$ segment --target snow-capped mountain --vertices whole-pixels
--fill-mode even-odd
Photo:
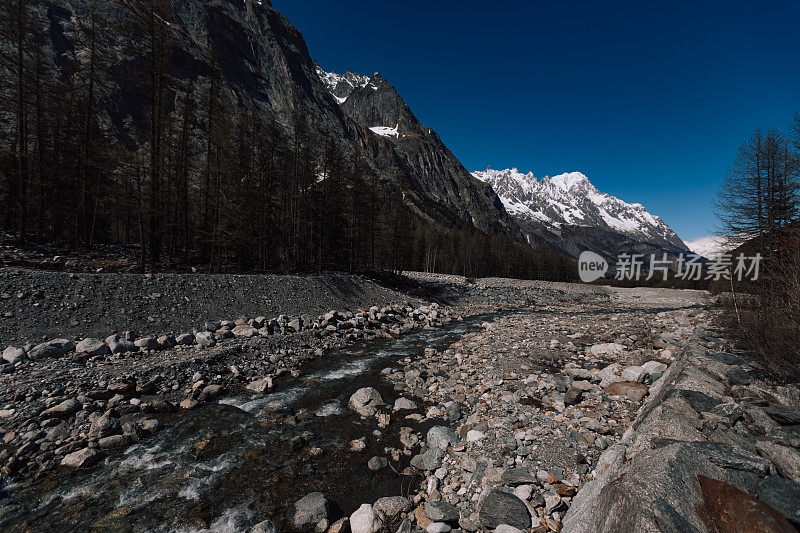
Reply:
[[[637,242],[656,245],[669,251],[688,251],[686,245],[664,221],[648,212],[643,205],[637,203],[631,204],[596,189],[585,175],[579,172],[574,172],[538,179],[531,173],[523,174],[516,169],[496,170],[490,168],[485,171],[472,172],[473,176],[491,185],[500,197],[508,212],[519,220],[529,222],[528,227],[543,229],[558,235],[567,229],[590,228],[621,235]]]
[[[711,258],[716,255],[723,253],[726,247],[724,238],[717,236],[707,236],[691,240],[686,243],[691,251],[706,258]]]
[[[319,77],[334,97],[338,104],[342,104],[353,91],[357,88],[364,88],[368,87],[374,90],[379,89],[378,84],[371,81],[371,77],[348,71],[343,75],[332,72],[327,72],[318,65],[316,65],[316,70]]]
[[[433,129],[423,125],[404,101],[393,85],[378,72],[366,76],[349,71],[344,74],[329,72],[315,64],[316,75],[331,95],[341,114],[357,126],[360,149],[364,154],[369,154],[372,170],[386,181],[389,187],[397,187],[403,194],[404,201],[423,217],[450,229],[474,227],[485,233],[506,235],[520,242],[524,241],[525,237],[519,225],[503,207],[501,201],[490,186],[474,178],[442,141]]]

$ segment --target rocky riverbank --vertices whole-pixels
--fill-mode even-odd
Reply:
[[[560,531],[563,515],[582,486],[596,476],[595,466],[602,451],[618,442],[632,422],[651,385],[659,380],[698,324],[709,318],[703,309],[677,309],[659,312],[651,309],[615,307],[595,304],[551,304],[546,311],[526,310],[486,323],[482,332],[469,334],[440,353],[428,349],[423,357],[406,360],[401,367],[385,369],[385,377],[404,398],[387,407],[375,390],[359,390],[351,401],[351,408],[380,422],[395,418],[409,421],[429,421],[426,433],[401,427],[403,448],[372,459],[376,466],[411,457],[404,474],[422,473],[424,481],[407,496],[366,503],[333,527],[335,531],[347,526],[355,533],[374,533],[389,524],[400,531],[425,530],[430,532],[494,530],[505,531]],[[288,517],[295,530],[322,528]],[[322,497],[317,495],[297,503],[300,508]]]
[[[29,524],[67,529],[265,531],[398,532],[602,530],[593,509],[599,500],[622,524],[630,514],[602,499],[614,472],[623,472],[646,488],[646,467],[630,472],[625,464],[654,440],[632,438],[676,400],[663,396],[684,379],[683,389],[697,391],[697,372],[711,372],[722,384],[709,393],[680,393],[683,401],[709,404],[698,420],[665,411],[663,418],[686,430],[678,436],[695,441],[721,439],[746,451],[737,455],[780,496],[767,501],[783,514],[794,512],[785,505],[797,485],[791,459],[798,444],[792,424],[800,401],[795,388],[778,389],[754,380],[752,367],[731,355],[695,358],[687,371],[686,355],[715,318],[704,293],[650,289],[620,289],[502,280],[437,279],[432,275],[414,274],[415,294],[448,295],[450,306],[420,300],[386,287],[381,289],[406,301],[311,315],[291,314],[206,322],[189,330],[141,336],[119,331],[106,336],[17,343],[5,350],[0,405],[0,463],[4,484],[0,497],[0,526],[17,531]],[[722,335],[703,339],[705,352],[728,355],[730,348]],[[750,479],[744,491],[768,490]],[[669,480],[652,479],[655,487],[669,486]],[[463,319],[487,311],[490,318]],[[698,494],[689,492],[685,502],[696,502]]]

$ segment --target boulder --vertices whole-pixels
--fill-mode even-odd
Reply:
[[[102,456],[100,452],[94,449],[89,448],[85,448],[66,455],[62,460],[60,464],[62,467],[71,468],[88,468],[99,462]]]
[[[567,391],[564,396],[564,404],[568,406],[570,405],[574,405],[580,402],[583,392],[580,388],[570,387]]]
[[[441,466],[445,455],[444,451],[438,448],[431,448],[423,453],[415,456],[410,460],[410,465],[415,468],[422,471],[431,471],[435,470]]]
[[[160,349],[170,349],[176,346],[177,342],[175,338],[171,335],[163,335],[156,338]]]
[[[152,351],[160,349],[160,346],[157,339],[152,337],[146,337],[138,339],[133,343],[140,349],[145,350]]]
[[[622,366],[617,363],[613,363],[601,369],[597,374],[597,376],[600,380],[600,387],[604,388],[616,382],[623,381],[622,378],[618,375],[622,370]]]
[[[247,325],[239,325],[232,329],[233,335],[238,336],[245,337],[247,338],[257,336],[258,332],[257,328]]]
[[[625,397],[635,403],[641,402],[648,392],[648,387],[640,383],[631,381],[620,381],[611,384],[602,391],[605,393],[611,395]]]
[[[479,515],[479,519],[483,527],[490,529],[494,529],[503,524],[508,525],[525,531],[531,527],[531,516],[525,503],[513,494],[494,490],[488,494],[481,504]]]
[[[216,343],[216,341],[213,333],[208,331],[204,331],[202,332],[198,332],[195,336],[195,341],[198,346],[203,347],[213,347]]]
[[[457,523],[460,515],[458,508],[447,502],[443,501],[432,501],[425,503],[424,507],[425,515],[431,520],[435,522],[442,522]]]
[[[596,344],[591,346],[589,350],[591,354],[596,356],[603,355],[618,355],[624,352],[626,346],[616,343],[605,343],[603,344]]]
[[[319,492],[315,492],[307,495],[289,507],[287,514],[287,524],[290,530],[300,532],[313,532],[321,522],[328,520],[329,504],[323,493]]]
[[[628,381],[639,382],[643,381],[646,374],[643,370],[641,366],[630,366],[623,369],[620,375],[623,381]]]
[[[121,430],[121,426],[119,420],[107,413],[98,417],[92,422],[88,434],[89,438],[98,439],[119,433]]]
[[[787,406],[782,404],[773,403],[765,407],[764,411],[774,420],[781,425],[786,426],[800,425],[800,408]]]
[[[466,442],[476,442],[482,440],[485,436],[484,432],[477,430],[472,429],[468,431],[466,435]]]
[[[380,529],[381,523],[377,515],[374,511],[372,505],[368,504],[362,504],[350,517],[350,525],[351,533],[377,533]]]
[[[409,499],[401,496],[394,496],[392,497],[383,497],[376,501],[373,507],[374,512],[379,516],[383,522],[389,522],[404,512],[409,512],[413,506]]]
[[[409,410],[413,410],[417,409],[417,404],[409,399],[401,397],[396,400],[394,404],[393,409],[395,411]]]
[[[494,531],[496,533],[524,533],[523,531],[512,526],[506,524],[502,524],[496,527]]]
[[[433,448],[445,449],[451,445],[459,442],[459,438],[453,429],[445,426],[435,426],[428,431],[426,438],[429,445]]]
[[[68,418],[82,409],[82,404],[75,399],[68,399],[42,412],[45,418]]]
[[[66,339],[56,339],[36,345],[26,354],[30,360],[34,361],[42,359],[60,357],[66,354],[74,351],[75,347],[74,343]]]
[[[138,351],[138,347],[132,342],[117,334],[109,335],[105,340],[105,342],[108,346],[111,353],[118,354]]]
[[[763,441],[757,443],[756,447],[759,453],[764,457],[772,461],[781,475],[797,483],[800,483],[800,452],[793,448],[770,442]]]
[[[177,336],[176,339],[176,343],[179,345],[193,345],[195,342],[195,336],[189,333],[185,333]]]
[[[709,531],[746,531],[780,533],[790,533],[796,531],[786,518],[769,506],[743,491],[727,483],[703,476],[698,476],[702,492],[703,506],[699,513]]]
[[[386,405],[377,390],[371,387],[367,387],[357,390],[350,398],[348,404],[349,407],[360,415],[366,417],[370,417],[375,415],[379,407]]]
[[[278,530],[274,524],[269,520],[264,520],[251,528],[249,533],[278,533]]]
[[[26,356],[25,351],[19,348],[12,346],[8,346],[3,352],[2,359],[9,363],[13,364],[19,361],[24,360]]]
[[[797,527],[800,527],[800,484],[790,480],[777,476],[770,476],[762,480],[756,492],[756,497],[760,500],[778,511]]]
[[[269,391],[273,388],[273,381],[271,377],[265,377],[263,378],[249,383],[246,387],[247,390],[254,392],[258,394],[263,394]]]
[[[76,353],[84,353],[91,356],[100,356],[110,354],[111,352],[110,348],[101,340],[93,338],[85,338],[79,342],[75,348]]]
[[[371,458],[368,462],[368,468],[372,471],[377,471],[382,469],[389,465],[387,458],[381,457],[376,456]]]

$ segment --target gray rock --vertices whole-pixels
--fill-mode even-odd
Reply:
[[[501,524],[493,531],[496,533],[524,533],[522,530],[506,524]]]
[[[409,512],[413,507],[413,506],[410,500],[401,496],[379,498],[375,503],[372,508],[385,523],[390,521],[404,512]]]
[[[143,350],[157,350],[161,348],[156,338],[150,337],[145,337],[143,338],[137,339],[134,343],[137,347]]]
[[[736,402],[728,402],[722,403],[714,407],[710,412],[714,415],[720,416],[724,418],[729,426],[733,426],[743,415],[743,410]]]
[[[393,407],[393,411],[409,410],[413,410],[417,409],[417,404],[409,399],[401,397],[396,400]]]
[[[85,448],[66,455],[62,460],[60,464],[62,467],[71,468],[88,468],[99,462],[102,456],[100,452],[94,449],[89,448]]]
[[[35,346],[27,353],[28,358],[34,361],[42,359],[60,357],[75,350],[75,346],[74,343],[66,339],[55,339]]]
[[[760,454],[773,462],[781,475],[794,481],[800,483],[800,452],[792,448],[775,443],[762,441],[757,443],[756,447]]]
[[[121,428],[120,421],[106,413],[94,420],[91,425],[88,434],[89,438],[98,439],[119,433]]]
[[[12,364],[24,360],[26,356],[25,351],[19,348],[12,346],[8,346],[4,351],[2,355],[2,359]]]
[[[410,465],[415,468],[422,471],[433,471],[441,466],[445,453],[444,451],[438,448],[432,448],[421,454],[415,456],[410,460]]]
[[[249,383],[246,387],[247,390],[254,392],[258,394],[263,394],[269,391],[273,388],[273,381],[271,377],[266,377]]]
[[[110,354],[111,352],[110,348],[101,340],[93,338],[85,338],[79,342],[75,348],[76,353],[84,353],[91,356],[98,356]]]
[[[483,527],[490,529],[494,529],[502,524],[509,525],[518,529],[526,530],[531,527],[531,517],[527,507],[524,502],[512,494],[495,490],[488,494],[481,505],[479,513],[479,518]]]
[[[189,333],[185,333],[177,336],[176,339],[176,343],[179,345],[193,345],[195,342],[195,336]]]
[[[349,407],[360,415],[366,417],[370,417],[375,415],[379,407],[386,405],[377,390],[371,387],[367,387],[357,390],[350,398],[348,404]]]
[[[250,533],[278,533],[278,530],[274,524],[269,520],[265,520],[255,525],[250,529]]]
[[[785,426],[788,425],[800,425],[800,408],[787,406],[782,404],[769,404],[764,410],[771,418],[780,424]]]
[[[565,394],[563,400],[565,405],[574,405],[580,402],[583,392],[581,389],[574,387],[570,387]]]
[[[501,478],[504,483],[511,486],[531,484],[537,483],[537,477],[526,468],[510,468],[503,472]]]
[[[368,468],[373,471],[377,471],[385,468],[389,463],[387,458],[381,457],[376,456],[369,459],[368,464]]]
[[[216,341],[213,333],[208,331],[198,332],[195,336],[195,341],[198,346],[203,347],[213,347],[216,343]]]
[[[112,353],[117,354],[133,352],[138,351],[138,347],[132,342],[117,334],[113,334],[106,338],[105,341]]]
[[[76,413],[82,409],[82,404],[75,399],[68,399],[44,411],[43,415],[48,418],[66,418]]]
[[[451,445],[459,442],[459,438],[453,429],[445,426],[435,426],[428,431],[426,438],[426,440],[430,446],[434,448],[445,449]]]
[[[790,480],[776,476],[769,476],[762,481],[756,492],[756,497],[760,500],[769,505],[781,513],[797,527],[800,527],[800,484]]]
[[[427,502],[424,506],[425,515],[431,520],[435,522],[445,522],[456,523],[459,519],[460,514],[458,509],[450,503],[442,501],[437,502]]]
[[[439,522],[433,522],[425,528],[426,533],[448,533],[452,530],[451,526],[445,523]]]
[[[257,336],[258,334],[257,328],[247,325],[240,325],[233,328],[232,333],[235,336],[239,336],[247,338]]]
[[[290,506],[287,513],[287,523],[290,529],[301,533],[314,531],[318,524],[324,520],[328,520],[329,504],[323,493],[319,492],[315,492],[307,495],[300,500]]]
[[[99,447],[103,450],[116,448],[120,448],[128,445],[129,441],[128,437],[124,435],[111,435],[111,436],[100,438],[98,442]]]

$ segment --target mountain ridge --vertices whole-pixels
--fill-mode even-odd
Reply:
[[[634,243],[654,245],[670,252],[685,252],[689,249],[679,236],[660,218],[649,213],[641,203],[628,203],[616,197],[599,191],[582,172],[570,172],[537,179],[533,172],[523,173],[516,168],[496,170],[487,167],[487,171],[473,171],[473,176],[491,185],[503,202],[506,208],[525,228],[529,235],[552,242],[558,242],[564,233],[586,233],[592,230],[606,234],[617,234],[629,239]]]

